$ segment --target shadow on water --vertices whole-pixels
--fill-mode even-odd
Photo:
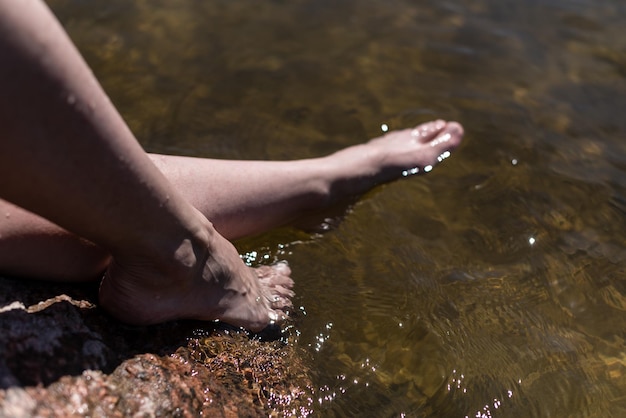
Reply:
[[[237,244],[250,263],[288,259],[297,281],[297,345],[309,352],[316,379],[312,394],[317,412],[326,416],[352,416],[368,411],[371,416],[620,416],[626,413],[626,317],[626,288],[624,284],[626,185],[626,120],[622,114],[626,104],[626,7],[620,2],[487,0],[430,2],[402,0],[380,1],[178,1],[88,2],[56,0],[51,4],[143,145],[150,151],[222,158],[287,159],[321,155],[380,134],[383,122],[393,130],[437,117],[461,120],[468,134],[462,149],[431,174],[379,187],[361,198],[323,236],[288,227]]]

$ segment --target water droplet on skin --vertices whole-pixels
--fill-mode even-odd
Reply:
[[[406,177],[417,174],[419,172],[419,168],[418,167],[414,167],[414,168],[408,170],[404,170],[402,173],[402,177]]]
[[[5,214],[5,218],[9,219],[10,217],[10,213],[8,212],[6,213]]]
[[[449,157],[450,157],[451,154],[450,151],[446,151],[443,153],[437,158],[439,162],[441,162],[445,159]]]
[[[446,142],[450,140],[451,139],[451,135],[448,133],[445,134],[431,141],[430,144],[432,146],[436,146],[444,142]]]

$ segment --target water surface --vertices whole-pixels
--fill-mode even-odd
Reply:
[[[286,258],[295,272],[298,311],[292,343],[300,346],[315,372],[311,406],[316,416],[523,417],[626,417],[626,284],[624,280],[626,204],[626,4],[617,0],[480,0],[472,1],[350,0],[84,1],[54,0],[51,4],[140,141],[148,151],[219,158],[288,159],[318,156],[381,134],[382,123],[395,130],[438,117],[462,121],[468,134],[462,148],[427,176],[411,178],[377,188],[341,211],[346,215],[320,214],[318,232],[286,227],[237,244],[253,265]]]

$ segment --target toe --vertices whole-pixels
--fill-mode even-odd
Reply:
[[[291,274],[291,270],[288,265],[287,261],[282,261],[270,266],[260,266],[255,268],[256,274],[259,279],[266,279],[270,278],[274,276],[288,276]]]
[[[419,142],[424,143],[431,141],[434,138],[446,127],[446,122],[443,120],[437,120],[429,122],[419,125],[411,130],[411,136],[417,139]]]
[[[264,286],[271,287],[278,285],[288,288],[293,288],[294,282],[289,275],[291,274],[291,270],[288,266],[286,262],[281,262],[271,266],[263,266],[256,268],[256,273],[259,280]]]
[[[272,283],[275,285],[279,285],[289,289],[293,288],[294,284],[293,278],[292,280],[291,277],[287,276],[278,275],[273,278]]]
[[[277,295],[271,297],[270,303],[272,311],[273,310],[288,310],[293,308],[293,304],[291,300],[289,298]]]
[[[268,314],[270,321],[270,325],[272,325],[276,323],[281,323],[287,320],[288,319],[288,315],[283,311],[279,309],[274,309],[276,310],[271,310]]]
[[[453,137],[459,139],[459,140],[463,137],[464,133],[464,129],[463,129],[462,125],[457,122],[453,121],[447,123],[446,129]]]
[[[291,298],[295,296],[295,292],[289,288],[281,285],[277,285],[272,288],[273,293],[274,293],[280,296]]]
[[[280,261],[272,266],[275,272],[285,276],[289,276],[291,274],[291,270],[288,265],[287,261]]]

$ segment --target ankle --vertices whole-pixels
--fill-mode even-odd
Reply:
[[[325,172],[328,178],[328,190],[326,198],[327,204],[330,205],[342,199],[358,195],[371,188],[376,182],[376,177],[380,175],[381,157],[362,144],[360,144],[339,151],[324,158]]]
[[[146,234],[141,243],[134,245],[131,249],[123,248],[116,251],[112,251],[114,263],[120,266],[137,267],[142,269],[147,267],[153,270],[152,280],[146,282],[144,276],[141,280],[144,285],[150,285],[150,281],[156,286],[162,286],[166,283],[173,284],[172,279],[176,278],[179,282],[195,276],[202,268],[205,262],[209,258],[211,243],[216,232],[211,223],[198,213],[198,216],[190,222],[188,226],[179,225],[175,227],[171,226]]]
[[[217,233],[213,226],[209,221],[202,217],[202,221],[197,226],[186,231],[160,247],[160,252],[154,252],[157,262],[163,263],[161,266],[164,272],[168,272],[173,277],[195,277],[203,268],[210,255],[213,242]]]

